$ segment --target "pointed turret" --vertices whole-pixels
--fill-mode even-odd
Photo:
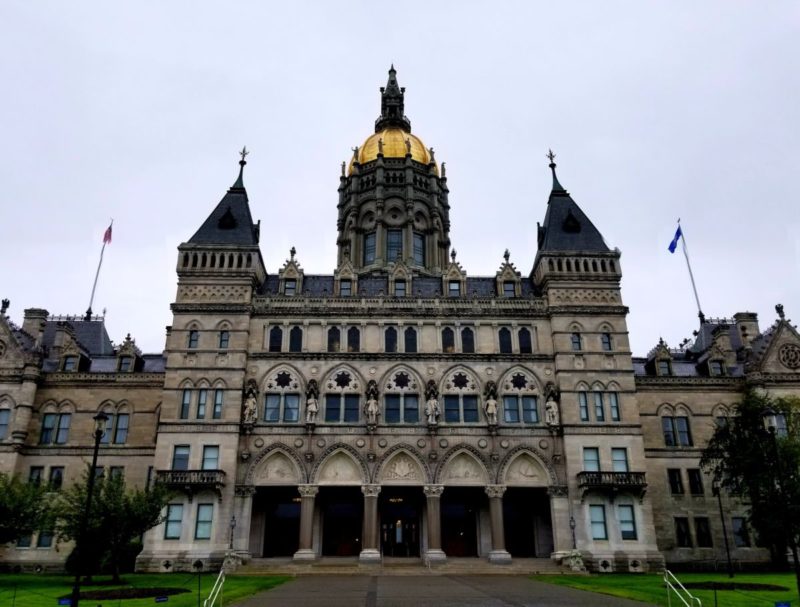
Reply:
[[[376,120],[375,127],[376,133],[386,128],[393,127],[397,127],[402,129],[407,132],[411,132],[411,127],[409,119],[404,114],[404,96],[405,88],[399,86],[396,76],[396,71],[392,63],[388,73],[389,75],[386,87],[380,87],[381,95],[381,116]]]

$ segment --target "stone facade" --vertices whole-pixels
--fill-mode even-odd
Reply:
[[[268,272],[259,248],[260,225],[252,220],[241,164],[240,176],[193,237],[178,247],[178,288],[163,354],[143,355],[129,337],[118,347],[109,342],[101,317],[54,318],[42,309],[26,309],[22,327],[11,322],[5,302],[0,319],[0,471],[67,484],[82,475],[91,454],[92,417],[101,409],[113,415],[98,464],[140,486],[157,478],[176,490],[162,524],[147,533],[137,567],[151,571],[183,570],[199,559],[212,568],[231,552],[242,558],[352,556],[369,563],[385,556],[424,558],[432,562],[458,557],[481,557],[501,565],[521,556],[571,560],[577,549],[589,568],[602,571],[646,571],[670,562],[719,561],[725,557],[718,503],[705,476],[697,472],[701,448],[749,381],[777,394],[796,394],[800,386],[800,337],[783,316],[762,334],[754,314],[702,321],[695,339],[674,350],[661,343],[644,358],[631,357],[621,286],[620,251],[609,249],[595,227],[558,181],[552,160],[553,183],[531,273],[523,278],[506,252],[495,276],[469,277],[452,248],[446,170],[412,132],[395,74],[391,69],[375,130],[340,175],[337,266],[332,275],[306,275],[294,250],[278,270]],[[53,545],[44,531],[0,553],[5,563],[60,566],[71,547]],[[735,560],[761,562],[769,556],[747,536],[742,504],[725,497],[722,505]]]

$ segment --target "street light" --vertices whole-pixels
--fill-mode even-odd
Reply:
[[[734,577],[727,531],[721,497],[721,487],[718,480],[714,479],[712,482],[712,490],[718,500],[720,516],[727,559],[728,574],[730,579]]]
[[[75,564],[76,570],[74,583],[72,591],[71,602],[71,607],[78,607],[79,603],[81,571],[84,557],[80,552],[83,548],[83,542],[90,515],[100,441],[106,430],[106,425],[109,418],[102,411],[93,417],[95,423],[93,433],[94,442],[93,455],[87,483],[87,493],[85,507],[78,535],[76,539],[76,549],[78,557]]]
[[[234,532],[236,525],[236,519],[235,515],[233,515],[230,520],[230,533],[229,550],[232,554],[233,548],[233,542]]]

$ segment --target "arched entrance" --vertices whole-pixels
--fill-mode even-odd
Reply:
[[[514,557],[524,558],[539,557],[548,557],[554,549],[550,502],[547,490],[550,478],[546,469],[534,455],[525,450],[511,457],[504,469],[503,480],[507,488],[503,497],[503,508],[504,530],[506,550]]]
[[[422,524],[425,501],[422,486],[426,482],[427,476],[425,470],[418,457],[404,447],[387,458],[381,466],[377,476],[381,486],[378,505],[378,515],[380,550],[385,557],[419,557],[422,537]]]
[[[320,488],[318,496],[321,532],[321,556],[358,556],[362,549],[364,509],[364,496],[360,487],[366,482],[362,466],[349,451],[342,449],[335,451],[322,462],[316,476]]]
[[[485,488],[489,482],[489,475],[483,463],[469,451],[463,450],[456,453],[446,461],[440,475],[441,483],[445,485],[441,500],[441,538],[443,551],[449,557],[478,557],[481,553],[482,538],[481,530],[487,528],[488,502]]]

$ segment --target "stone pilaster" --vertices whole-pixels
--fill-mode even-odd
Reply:
[[[371,485],[362,485],[361,489],[364,495],[364,514],[363,537],[362,549],[359,556],[359,561],[369,563],[379,562],[381,557],[378,542],[378,516],[377,512],[378,498],[381,489],[380,485]]]
[[[429,562],[441,562],[446,560],[446,556],[441,547],[441,531],[440,500],[444,489],[444,485],[424,485],[423,489],[427,502],[427,549],[425,557]]]
[[[506,490],[506,485],[489,485],[484,488],[489,499],[491,531],[492,541],[492,549],[489,554],[489,561],[498,564],[507,564],[511,562],[511,557],[505,547],[503,508],[503,496]]]
[[[315,498],[319,489],[318,485],[303,484],[297,487],[301,497],[301,507],[300,526],[299,549],[294,555],[294,560],[313,560],[317,558],[312,546],[313,534],[313,521]]]

